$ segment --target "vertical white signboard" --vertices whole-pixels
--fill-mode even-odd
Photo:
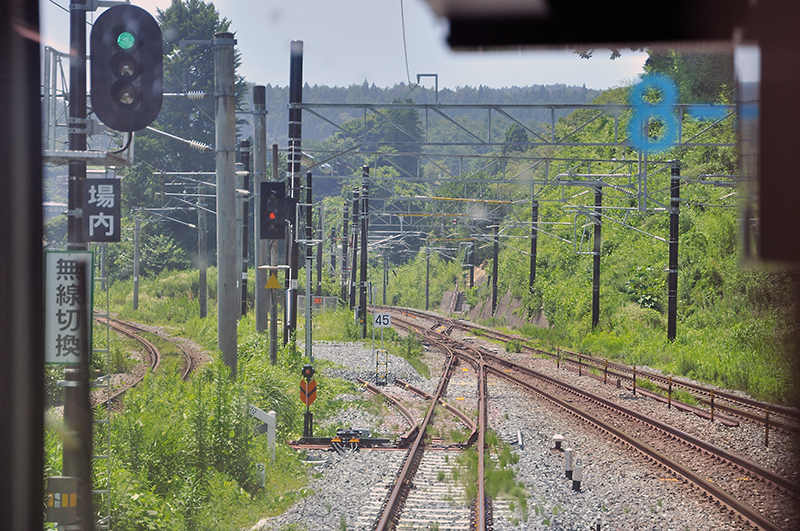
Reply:
[[[93,253],[88,251],[80,251],[66,252],[54,251],[46,253],[45,268],[45,362],[59,364],[76,364],[80,361],[82,340],[81,331],[88,330],[89,336],[86,344],[91,344],[92,315]]]

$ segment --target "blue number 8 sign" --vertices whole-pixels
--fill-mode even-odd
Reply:
[[[629,126],[630,140],[635,147],[644,151],[657,152],[668,149],[678,138],[678,121],[674,113],[674,107],[677,102],[677,91],[673,82],[667,77],[659,75],[648,75],[639,83],[633,87],[630,97],[633,107],[633,113]],[[654,141],[650,140],[647,130],[647,125],[652,120],[662,122],[664,131],[661,137]],[[661,91],[661,101],[657,103],[650,103],[644,100],[645,93],[652,89]]]
[[[633,107],[633,113],[629,126],[630,142],[638,149],[650,152],[659,152],[667,149],[678,140],[679,130],[679,123],[674,113],[674,107],[678,102],[676,86],[672,80],[662,75],[653,74],[644,77],[641,82],[633,87],[630,97]],[[696,118],[703,120],[722,119],[726,114],[725,108],[713,105],[695,105],[687,112]],[[650,121],[661,122],[663,129],[661,137],[655,140],[650,139],[647,128]],[[644,96],[650,90],[658,90],[661,94],[661,102],[653,103],[645,101]]]

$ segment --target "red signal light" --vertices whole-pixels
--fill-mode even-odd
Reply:
[[[276,215],[275,212],[270,212],[269,211],[268,216],[270,220],[274,220],[276,219]]]

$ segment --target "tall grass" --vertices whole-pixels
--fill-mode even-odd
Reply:
[[[179,380],[176,371],[170,370],[148,375],[144,382],[126,395],[124,410],[114,415],[112,437],[112,508],[115,530],[162,530],[237,529],[249,527],[262,517],[276,515],[307,494],[305,469],[297,454],[279,443],[274,463],[265,438],[252,436],[256,423],[249,414],[249,404],[277,413],[277,430],[280,443],[300,436],[304,407],[297,398],[299,371],[306,359],[292,345],[279,349],[277,366],[270,363],[268,336],[256,331],[252,314],[239,322],[239,363],[236,381],[215,351],[217,339],[213,289],[210,294],[208,318],[200,319],[196,293],[197,272],[164,273],[141,281],[138,310],[132,310],[131,283],[119,282],[110,287],[111,310],[123,318],[166,327],[174,335],[192,339],[211,352],[214,362],[198,370],[187,383]],[[321,420],[342,409],[337,395],[356,392],[352,384],[328,379],[318,371],[318,397],[313,407],[316,420]],[[49,424],[47,438],[48,474],[57,475],[64,431],[57,420]],[[258,486],[257,463],[266,463],[266,490]],[[128,345],[114,340],[111,345],[112,359]]]

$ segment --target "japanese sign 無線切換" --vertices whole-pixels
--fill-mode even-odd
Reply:
[[[91,344],[92,289],[93,253],[88,251],[63,252],[59,251],[46,252],[45,269],[45,363],[76,364],[80,362],[83,348],[88,351]]]

